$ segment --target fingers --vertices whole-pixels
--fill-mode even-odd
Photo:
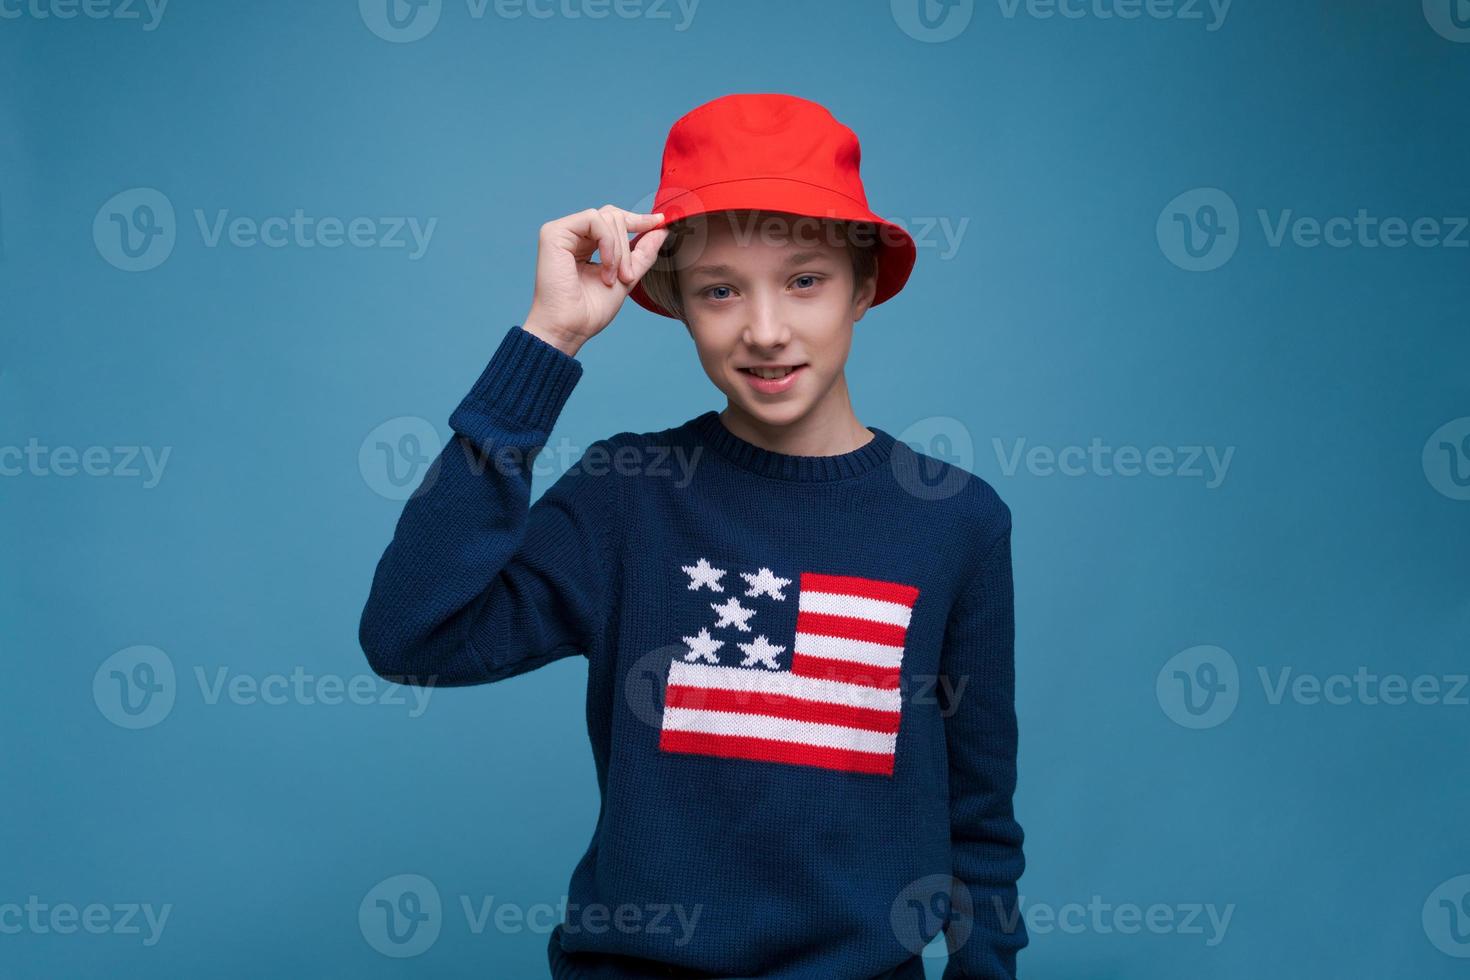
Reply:
[[[617,279],[616,262],[619,251],[617,243],[617,231],[611,217],[604,208],[593,212],[592,225],[598,245],[600,274],[604,284],[610,286]]]
[[[649,232],[640,239],[633,251],[631,261],[634,274],[633,281],[640,279],[651,267],[657,259],[659,249],[669,234],[669,230],[665,228],[660,228]]]
[[[589,264],[593,250],[599,253],[599,273],[604,285],[611,286],[620,279],[630,285],[638,280],[656,258],[657,249],[667,235],[667,230],[657,229],[644,237],[635,253],[630,247],[629,236],[655,227],[664,218],[661,212],[645,214],[629,211],[609,204],[597,209],[588,208],[542,227],[544,232],[555,229],[569,234],[568,246],[578,260]]]
[[[636,234],[653,229],[639,241],[636,250],[630,252],[628,259],[628,282],[630,286],[638,281],[648,270],[656,259],[658,250],[669,234],[668,230],[655,228],[665,219],[662,212],[643,214],[628,212],[625,217],[625,223],[630,232]]]
[[[659,235],[652,244],[653,254],[640,266],[643,256],[636,261],[627,236],[654,228],[664,219],[661,212],[643,214],[608,205],[601,209],[616,229],[616,238],[621,247],[617,269],[618,277],[625,283],[630,286],[638,280],[651,264],[658,247],[666,236],[667,232]]]
[[[604,255],[603,262],[614,266],[614,279],[626,281],[629,277],[629,261],[628,232],[624,217],[626,213],[621,209],[608,205],[604,209],[608,219],[614,230],[614,240],[617,244],[616,253],[610,256]]]
[[[642,231],[655,226],[663,219],[663,212],[657,212],[642,214],[631,212],[624,212],[629,229],[635,232]]]

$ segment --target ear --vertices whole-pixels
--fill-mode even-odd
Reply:
[[[854,298],[852,312],[852,319],[854,323],[860,321],[871,306],[876,293],[877,272],[868,277],[863,286]]]

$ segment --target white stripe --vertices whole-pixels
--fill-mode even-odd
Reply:
[[[856,617],[905,627],[909,626],[912,610],[911,606],[897,602],[837,593],[804,590],[798,593],[798,610],[842,616]]]
[[[900,667],[904,647],[803,632],[796,632],[794,651],[807,655],[883,667]]]
[[[835,680],[801,677],[784,670],[778,671],[696,663],[673,660],[667,682],[672,685],[775,694],[839,705],[889,711],[900,711],[903,692],[895,688],[887,689]]]
[[[832,724],[808,722],[763,715],[673,707],[665,707],[662,728],[671,730],[764,738],[806,745],[831,747],[892,755],[895,751],[896,733],[875,732]]]

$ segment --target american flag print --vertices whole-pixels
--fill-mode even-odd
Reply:
[[[792,581],[763,566],[754,572],[738,572],[748,586],[744,589],[701,556],[695,564],[681,566],[691,590],[709,592],[710,618],[682,638],[687,650],[671,661],[666,684],[659,747],[663,751],[810,766],[849,772],[892,776],[901,709],[900,673],[908,627],[919,589],[913,585],[858,576],[802,571],[796,577],[794,634],[789,613],[781,615]]]

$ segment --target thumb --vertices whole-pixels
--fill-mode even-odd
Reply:
[[[634,278],[635,282],[643,276],[654,263],[658,255],[659,249],[670,233],[666,227],[647,232],[637,243],[632,250],[631,256]]]
[[[663,220],[663,212],[657,212],[644,214],[624,211],[625,223],[630,230],[644,230],[655,227]]]

